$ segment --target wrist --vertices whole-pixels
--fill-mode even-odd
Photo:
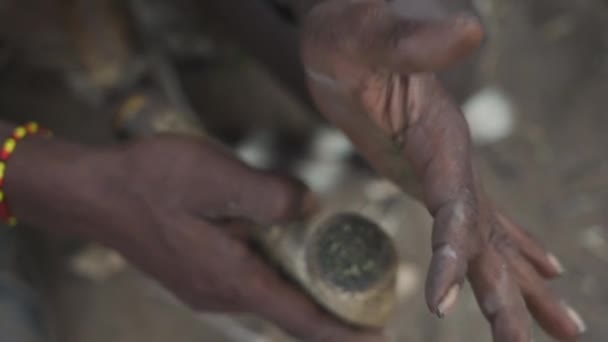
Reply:
[[[122,179],[120,164],[120,154],[116,148],[97,148],[68,142],[55,138],[47,138],[40,136],[29,136],[18,143],[6,166],[4,189],[6,200],[12,214],[22,223],[55,233],[72,235],[80,237],[98,239],[103,237],[106,228],[100,229],[100,222],[104,222],[103,218],[110,210],[112,204],[108,198],[113,198],[106,193],[117,189],[110,184]]]

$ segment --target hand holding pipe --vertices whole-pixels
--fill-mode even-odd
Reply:
[[[396,296],[395,291],[396,282],[397,256],[393,242],[372,219],[356,212],[347,205],[339,208],[326,207],[317,214],[305,220],[259,230],[255,237],[263,252],[283,270],[323,307],[347,323],[367,327],[384,327],[394,308]],[[129,96],[117,110],[115,118],[115,129],[124,136],[134,138],[164,133],[185,134],[204,138],[206,134],[200,121],[188,111],[167,104],[161,95],[143,92]]]

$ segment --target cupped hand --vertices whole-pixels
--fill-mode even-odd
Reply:
[[[435,21],[407,18],[393,10],[389,2],[382,0],[328,0],[313,8],[304,22],[302,37],[302,56],[311,92],[321,112],[348,135],[358,150],[381,175],[388,177],[423,201],[434,219],[432,242],[433,254],[426,284],[426,297],[430,310],[442,317],[454,303],[465,278],[470,281],[480,307],[491,325],[495,341],[531,341],[528,311],[551,336],[566,340],[575,338],[585,329],[579,317],[547,288],[546,280],[561,273],[561,265],[535,239],[498,211],[486,196],[471,161],[471,144],[467,125],[458,107],[436,79],[433,72],[450,66],[462,60],[479,46],[483,33],[479,22],[471,16],[459,15]],[[408,187],[408,161],[421,183],[420,191]]]

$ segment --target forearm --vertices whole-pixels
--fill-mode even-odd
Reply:
[[[22,223],[53,233],[102,240],[106,238],[104,231],[99,231],[97,221],[103,216],[109,215],[117,204],[104,201],[104,198],[121,198],[108,194],[121,190],[116,188],[116,179],[121,177],[122,170],[118,165],[118,153],[114,153],[112,148],[100,148],[71,143],[56,137],[50,138],[38,135],[31,135],[18,142],[6,165],[4,188],[5,199],[12,214]],[[8,137],[14,127],[2,121],[0,129],[3,138]]]

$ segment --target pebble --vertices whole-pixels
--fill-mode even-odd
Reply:
[[[421,282],[421,277],[420,272],[416,266],[412,264],[407,263],[403,263],[399,265],[397,273],[397,293],[399,300],[403,300],[411,297],[415,295]]]
[[[496,87],[489,86],[484,88],[469,98],[464,104],[462,109],[469,125],[473,142],[478,145],[486,145],[498,142],[509,136],[514,131],[514,118],[513,107],[511,102],[503,91]]]
[[[588,251],[593,255],[604,262],[608,262],[608,238],[603,226],[598,225],[594,225],[586,229],[581,233],[580,240],[581,245]]]
[[[112,250],[96,245],[85,247],[85,248],[70,260],[69,264],[71,271],[78,275],[90,280],[100,282],[108,279],[114,275],[119,273],[127,268],[127,263],[123,257],[118,253]]]

